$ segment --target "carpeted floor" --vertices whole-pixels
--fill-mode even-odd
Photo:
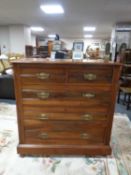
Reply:
[[[8,104],[4,102],[0,104],[0,175],[28,175],[26,174],[35,175],[131,175],[131,124],[129,120],[125,114],[116,113],[114,117],[112,137],[111,143],[113,151],[112,156],[102,157],[45,157],[26,157],[22,158],[18,155],[16,151],[16,147],[18,142],[17,121],[16,116],[16,109],[15,104]]]

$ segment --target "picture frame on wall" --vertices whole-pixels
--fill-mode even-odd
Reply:
[[[73,45],[73,51],[81,51],[82,53],[84,46],[84,42],[74,42]]]

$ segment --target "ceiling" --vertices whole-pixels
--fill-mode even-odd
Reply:
[[[125,21],[131,21],[131,0],[0,0],[0,25],[15,24],[23,24],[31,26],[44,26],[45,30],[44,34],[57,33],[63,38],[83,38],[83,34],[88,34],[88,32],[83,32],[83,26],[96,26],[96,30],[94,33],[94,38],[109,38],[111,33],[112,27],[116,22]],[[40,9],[40,5],[44,3],[50,2],[54,2],[59,3],[64,7],[65,13],[61,15],[48,15],[43,13]]]

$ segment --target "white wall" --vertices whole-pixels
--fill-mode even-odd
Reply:
[[[36,36],[32,34],[31,37],[31,45],[34,47],[36,47]]]
[[[25,45],[31,45],[32,43],[31,38],[32,40],[31,35],[31,31],[30,27],[24,27],[24,35],[25,41]]]
[[[24,54],[25,52],[25,44],[24,31],[24,27],[21,25],[13,25],[9,27],[9,31],[10,45],[10,52],[13,53],[17,53]]]
[[[1,53],[4,45],[6,48],[6,52],[8,53],[10,49],[9,38],[9,27],[7,26],[0,26],[0,43]]]

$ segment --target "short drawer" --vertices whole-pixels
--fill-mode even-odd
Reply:
[[[106,66],[96,66],[98,67],[91,65],[90,66],[86,66],[80,69],[75,68],[70,70],[69,69],[68,76],[68,81],[72,83],[111,83],[112,81],[113,70],[112,67]]]
[[[36,67],[26,67],[23,69],[21,69],[20,76],[19,74],[21,81],[21,82],[23,85],[30,84],[35,84],[52,83],[58,83],[65,82],[66,76],[65,70],[45,67],[40,67],[34,68]]]

